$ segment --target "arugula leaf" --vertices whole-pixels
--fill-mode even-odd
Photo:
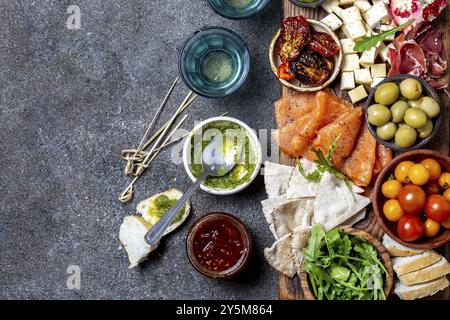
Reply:
[[[303,269],[308,275],[312,290],[318,300],[382,300],[386,299],[383,288],[383,277],[386,273],[384,266],[379,260],[377,251],[369,242],[362,238],[345,234],[341,229],[334,229],[325,233],[322,226],[317,224],[313,226],[307,248],[303,249],[304,255],[306,262]]]
[[[316,170],[308,174],[305,173],[299,159],[297,157],[296,162],[297,160],[297,166],[299,171],[304,178],[311,181],[319,182],[321,178],[323,173],[318,170]]]
[[[322,245],[322,242],[325,237],[325,232],[322,225],[320,224],[315,224],[312,228],[310,237],[308,241],[308,245],[307,247],[303,249],[303,251],[305,258],[309,261],[316,261],[316,260],[320,254],[320,250]]]
[[[380,34],[366,37],[368,36],[363,37],[355,43],[353,50],[357,52],[362,52],[376,46],[378,42],[381,42],[385,40],[388,36],[395,35],[395,33],[403,29],[411,24],[416,20],[412,19],[407,22],[403,24],[386,31],[380,33]]]
[[[337,136],[333,141],[325,156],[320,149],[313,149],[316,155],[317,159],[315,162],[317,166],[316,170],[308,174],[305,173],[300,162],[298,158],[296,160],[298,169],[302,176],[306,179],[312,181],[319,182],[325,171],[334,175],[338,180],[343,180],[346,186],[353,195],[352,185],[349,179],[335,168],[331,158],[331,156],[337,146],[337,142],[341,136]]]

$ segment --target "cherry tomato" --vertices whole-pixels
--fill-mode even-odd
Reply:
[[[449,188],[445,190],[443,194],[443,197],[447,199],[449,202],[450,200],[450,188]]]
[[[430,180],[436,180],[440,177],[441,173],[441,167],[438,161],[435,160],[430,158],[428,158],[424,160],[420,163],[422,164],[426,167],[428,171],[430,176]]]
[[[442,226],[447,229],[450,229],[450,218],[448,218],[442,222],[441,223]]]
[[[408,177],[409,179],[413,184],[421,186],[426,184],[428,181],[430,177],[430,175],[426,167],[422,164],[413,164],[408,171]]]
[[[425,208],[425,213],[427,217],[434,220],[438,222],[442,222],[450,217],[450,202],[440,195],[434,194],[429,197],[426,201]]]
[[[279,65],[277,69],[277,77],[281,79],[288,80],[290,80],[294,78],[295,76],[291,70],[289,66],[289,64],[284,62]]]
[[[429,181],[425,187],[425,191],[427,196],[429,196],[433,194],[439,194],[441,189],[437,181],[433,180],[434,181]]]
[[[424,227],[421,219],[415,216],[405,215],[398,221],[397,228],[397,232],[400,238],[404,241],[410,242],[419,239],[424,233]]]
[[[387,201],[386,202],[383,207],[383,212],[385,216],[389,221],[394,222],[398,221],[404,214],[404,212],[398,200],[395,199],[391,199]]]
[[[328,33],[320,32],[314,32],[312,35],[312,39],[310,43],[308,45],[310,49],[319,53],[323,56],[326,57],[330,57],[337,53],[339,51],[339,47],[334,40]]]
[[[414,185],[405,185],[400,191],[398,197],[401,206],[406,214],[416,214],[421,211],[425,204],[426,196],[424,191],[421,187]]]
[[[435,236],[439,233],[441,225],[437,222],[431,219],[427,219],[424,223],[424,232],[425,236],[430,237],[430,238]]]
[[[382,186],[382,192],[384,196],[388,198],[393,199],[397,198],[400,190],[401,190],[402,186],[401,182],[397,180],[392,179],[384,182]]]
[[[404,183],[410,182],[407,179],[409,169],[415,164],[411,161],[401,161],[396,167],[394,173],[395,178],[401,182]]]
[[[441,187],[445,189],[446,189],[450,187],[450,173],[448,172],[443,172],[439,178],[438,182]]]

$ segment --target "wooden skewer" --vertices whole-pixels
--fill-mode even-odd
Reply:
[[[185,98],[175,113],[162,128],[163,130],[159,133],[156,141],[144,159],[141,165],[136,173],[135,177],[119,196],[118,199],[122,202],[126,202],[130,201],[133,195],[133,188],[134,184],[139,178],[142,174],[145,169],[149,164],[155,157],[156,155],[151,159],[150,158],[154,152],[156,148],[158,148],[160,143],[164,137],[179,114],[185,110],[197,97],[191,90]],[[143,147],[144,150],[147,147]]]

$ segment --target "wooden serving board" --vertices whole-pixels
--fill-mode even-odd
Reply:
[[[445,94],[441,94],[441,100],[443,113],[443,119],[439,134],[426,148],[437,150],[445,154],[449,154],[450,135],[449,130],[450,119],[449,104],[449,99]],[[301,289],[299,277],[290,278],[280,273],[279,280],[279,299],[284,300],[303,300],[304,296]],[[302,15],[307,18],[319,20],[328,14],[321,8],[316,9],[306,8],[301,8],[293,4],[288,0],[282,0],[284,17]],[[380,239],[383,237],[384,233],[377,221],[373,211],[369,211],[365,220],[362,221],[353,227],[366,231]],[[443,57],[450,62],[449,56],[450,42],[450,26],[448,16],[448,6],[438,20],[437,25],[443,31],[444,47]],[[446,300],[450,300],[450,287],[428,299]],[[290,165],[294,165],[294,160],[285,155],[280,150],[280,163]],[[437,250],[442,254],[446,256],[448,261],[450,256],[450,243]],[[288,96],[294,91],[281,85],[281,96]],[[448,83],[449,78],[448,71],[442,80]],[[343,95],[338,89],[338,83],[336,83],[335,90],[338,95]]]

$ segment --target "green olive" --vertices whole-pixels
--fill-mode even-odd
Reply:
[[[417,129],[423,127],[426,123],[428,119],[427,115],[423,110],[416,108],[409,108],[405,113],[404,120],[407,125],[413,128]]]
[[[408,99],[401,95],[398,97],[398,100],[407,102],[408,100]]]
[[[408,104],[412,107],[415,108],[419,108],[420,100],[420,99],[418,100],[408,100]]]
[[[413,145],[416,140],[417,136],[416,130],[406,125],[402,125],[404,126],[400,126],[395,134],[395,143],[399,146],[405,148],[407,148]]]
[[[392,116],[392,121],[396,123],[399,123],[403,121],[406,110],[410,108],[409,104],[404,101],[397,101],[390,108]]]
[[[410,78],[403,80],[400,84],[400,91],[402,95],[408,99],[412,100],[416,100],[417,99],[421,96],[422,92],[422,86],[421,82],[417,80],[412,78]]]
[[[433,130],[433,122],[430,120],[428,120],[425,125],[424,127],[417,129],[420,138],[424,139],[430,136]]]
[[[385,141],[391,140],[394,137],[397,130],[397,126],[395,123],[391,122],[388,122],[382,126],[378,127],[376,131],[378,137]]]
[[[439,115],[440,111],[440,107],[436,100],[430,97],[422,97],[420,100],[419,104],[419,108],[425,112],[428,116],[428,117],[433,118]]]
[[[377,126],[381,126],[388,122],[389,121],[391,117],[391,113],[389,109],[385,106],[380,104],[373,104],[375,105],[371,105],[368,109],[368,120],[370,124]]]
[[[375,92],[375,102],[376,102],[383,105],[390,105],[394,103],[398,98],[399,94],[399,87],[394,83],[384,83],[379,86]]]

